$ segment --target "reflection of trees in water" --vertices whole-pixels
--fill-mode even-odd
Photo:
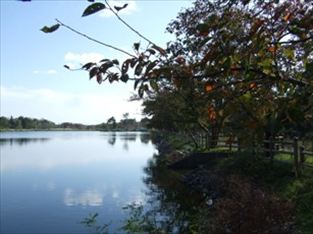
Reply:
[[[151,138],[150,134],[148,133],[141,133],[140,135],[140,139],[141,143],[146,144],[148,144],[150,142]]]
[[[199,233],[198,231],[202,229],[197,226],[200,222],[205,223],[209,222],[207,214],[203,215],[199,209],[199,203],[201,203],[201,198],[196,194],[194,194],[187,190],[182,184],[179,179],[179,174],[173,171],[167,170],[164,164],[157,155],[155,155],[148,163],[147,167],[144,168],[145,176],[143,180],[147,187],[146,194],[147,199],[144,204],[135,202],[127,205],[124,209],[128,212],[128,216],[124,223],[119,232],[126,233]],[[101,223],[101,220],[96,220],[97,214],[95,214],[88,217],[81,223],[90,230],[97,231],[102,227],[99,223]],[[108,233],[108,224],[103,225],[106,229],[102,232],[95,232],[98,233]],[[104,223],[109,220],[103,220]]]
[[[131,141],[135,142],[137,138],[137,133],[125,132],[127,133],[121,133],[119,136],[120,139],[124,141]]]
[[[116,134],[117,133],[113,132],[109,135],[108,139],[108,143],[113,146],[115,144],[116,140]]]
[[[31,143],[44,143],[51,139],[48,138],[1,138],[0,140],[0,144],[1,146],[8,145],[17,145],[22,146]]]
[[[148,144],[150,142],[151,138],[150,134],[149,133],[141,132],[109,132],[109,133],[104,135],[107,140],[108,144],[112,145],[113,147],[115,144],[117,139],[121,141],[122,141],[123,145],[124,146],[122,146],[125,151],[128,151],[129,149],[129,143],[136,142],[138,137],[140,138],[140,142],[144,144]]]
[[[129,217],[126,221],[123,229],[130,233],[138,232],[157,233],[189,233],[200,230],[196,224],[200,224],[202,222],[201,217],[208,217],[208,215],[202,216],[199,210],[199,203],[201,203],[201,199],[198,194],[194,194],[187,190],[182,184],[179,179],[179,174],[173,171],[167,170],[163,162],[159,160],[160,156],[155,155],[152,160],[149,161],[148,166],[144,169],[146,176],[143,181],[147,186],[148,190],[146,191],[147,199],[146,204],[132,204],[127,207],[129,213]],[[207,218],[203,223],[208,222]]]
[[[127,143],[132,142],[136,142],[137,137],[137,133],[132,133],[126,132],[128,133],[123,133],[119,135],[120,139],[124,142],[123,145],[123,149],[126,151],[130,150],[129,149],[129,144]]]

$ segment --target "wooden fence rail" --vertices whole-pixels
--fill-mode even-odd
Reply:
[[[274,156],[280,153],[292,155],[293,159],[293,165],[295,176],[297,177],[301,175],[301,171],[304,166],[313,166],[305,163],[307,157],[313,157],[313,152],[305,149],[303,142],[298,137],[294,137],[292,141],[289,139],[286,140],[281,137],[278,138],[270,138],[266,140],[263,140],[261,144],[252,143],[252,144],[249,148],[254,154],[258,152],[264,153],[268,157],[272,160],[274,159]],[[211,136],[208,134],[200,134],[198,137],[198,145],[203,148],[210,149],[218,147],[224,147],[231,151],[235,149],[239,151],[243,150],[243,149],[247,150],[247,148],[243,148],[237,138],[230,136],[219,136],[214,145],[211,141]],[[312,149],[313,151],[313,144]]]

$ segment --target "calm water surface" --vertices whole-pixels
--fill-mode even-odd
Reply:
[[[0,225],[2,233],[86,233],[87,229],[80,222],[91,213],[99,212],[99,221],[111,222],[110,230],[118,230],[127,214],[121,207],[134,202],[145,202],[145,185],[142,179],[144,175],[143,168],[156,150],[145,133],[82,132],[1,132],[0,137],[1,163],[1,221]]]

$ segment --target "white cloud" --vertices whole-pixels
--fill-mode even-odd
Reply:
[[[135,1],[126,1],[114,0],[110,0],[109,3],[111,7],[117,6],[120,7],[127,3],[128,4],[127,7],[118,12],[119,15],[130,15],[138,11],[138,9],[137,5]],[[115,15],[110,11],[111,10],[106,9],[105,9],[99,13],[99,16],[102,17],[111,17]]]
[[[79,63],[79,65],[83,65],[89,62],[93,62],[97,63],[101,60],[105,58],[104,57],[102,54],[98,53],[81,53],[67,52],[64,57],[66,64],[72,68],[76,67],[73,65]]]
[[[30,89],[22,87],[7,87],[1,86],[1,115],[6,116],[25,116],[37,118],[43,118],[48,119],[57,123],[68,121],[73,122],[89,124],[97,124],[105,121],[112,116],[114,116],[118,119],[122,118],[123,113],[128,112],[131,117],[136,117],[140,120],[141,107],[139,102],[128,102],[127,100],[130,95],[126,93],[115,92],[117,93],[108,95],[105,92],[96,94],[92,92],[88,93],[64,92],[44,88],[38,89]]]
[[[120,196],[118,191],[114,190],[112,192],[112,198],[115,199],[119,198],[119,196]]]
[[[66,206],[75,206],[79,205],[86,206],[99,206],[103,204],[103,196],[100,192],[96,191],[85,191],[81,193],[78,193],[74,191],[74,190],[70,188],[66,188],[64,194],[64,202]]]
[[[47,71],[47,74],[56,74],[58,72],[56,70],[52,69],[51,69]]]
[[[48,69],[50,70],[35,70],[34,69],[33,74],[43,74],[52,75],[57,73],[57,71],[53,69]]]

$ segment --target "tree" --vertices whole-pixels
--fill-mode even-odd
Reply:
[[[56,30],[61,26],[66,28],[104,46],[108,46],[123,53],[127,53],[130,57],[121,63],[117,60],[105,59],[95,63],[87,63],[80,68],[88,71],[90,79],[95,77],[99,83],[107,80],[111,83],[120,80],[124,82],[134,79],[134,86],[140,98],[146,94],[152,101],[156,97],[175,95],[181,96],[185,105],[192,107],[193,111],[188,111],[189,117],[194,118],[194,123],[199,125],[204,129],[213,128],[212,135],[216,135],[227,123],[228,129],[239,134],[243,133],[242,129],[249,129],[252,134],[261,136],[267,133],[274,134],[280,130],[291,127],[298,132],[313,119],[313,102],[312,98],[313,86],[313,57],[312,53],[313,43],[312,25],[313,10],[308,2],[299,0],[283,1],[235,0],[217,0],[213,1],[195,0],[194,6],[179,13],[177,19],[171,22],[167,30],[176,35],[176,40],[168,43],[168,47],[163,49],[141,34],[119,17],[118,12],[128,5],[113,9],[106,0],[104,3],[92,3],[84,12],[83,17],[104,9],[112,11],[119,20],[148,43],[147,49],[141,50],[139,43],[134,43],[134,54],[130,54],[122,50],[98,41],[83,34],[60,21],[54,26],[41,28],[44,32],[48,33]]]
[[[123,119],[127,120],[129,117],[129,113],[124,113],[123,115]]]
[[[6,117],[2,117],[1,115],[0,120],[0,129],[9,129],[10,126],[9,121]]]
[[[114,117],[112,117],[107,120],[107,125],[110,130],[112,130],[116,129],[117,123],[116,125],[116,121]]]
[[[225,1],[225,0],[210,2],[199,0],[194,3],[194,7],[180,13],[177,19],[169,25],[168,30],[176,35],[177,40],[169,44],[173,61],[183,60],[181,67],[192,71],[192,76],[199,90],[207,91],[200,93],[202,99],[206,99],[210,111],[216,113],[216,120],[223,118],[237,128],[248,127],[251,131],[276,127],[269,131],[275,131],[283,127],[272,123],[283,121],[285,126],[293,122],[299,129],[299,123],[312,120],[312,98],[310,98],[312,91],[312,79],[307,74],[312,74],[312,23],[312,9],[309,4],[298,1],[285,1],[280,3],[271,1]],[[186,78],[175,76],[176,80]]]

